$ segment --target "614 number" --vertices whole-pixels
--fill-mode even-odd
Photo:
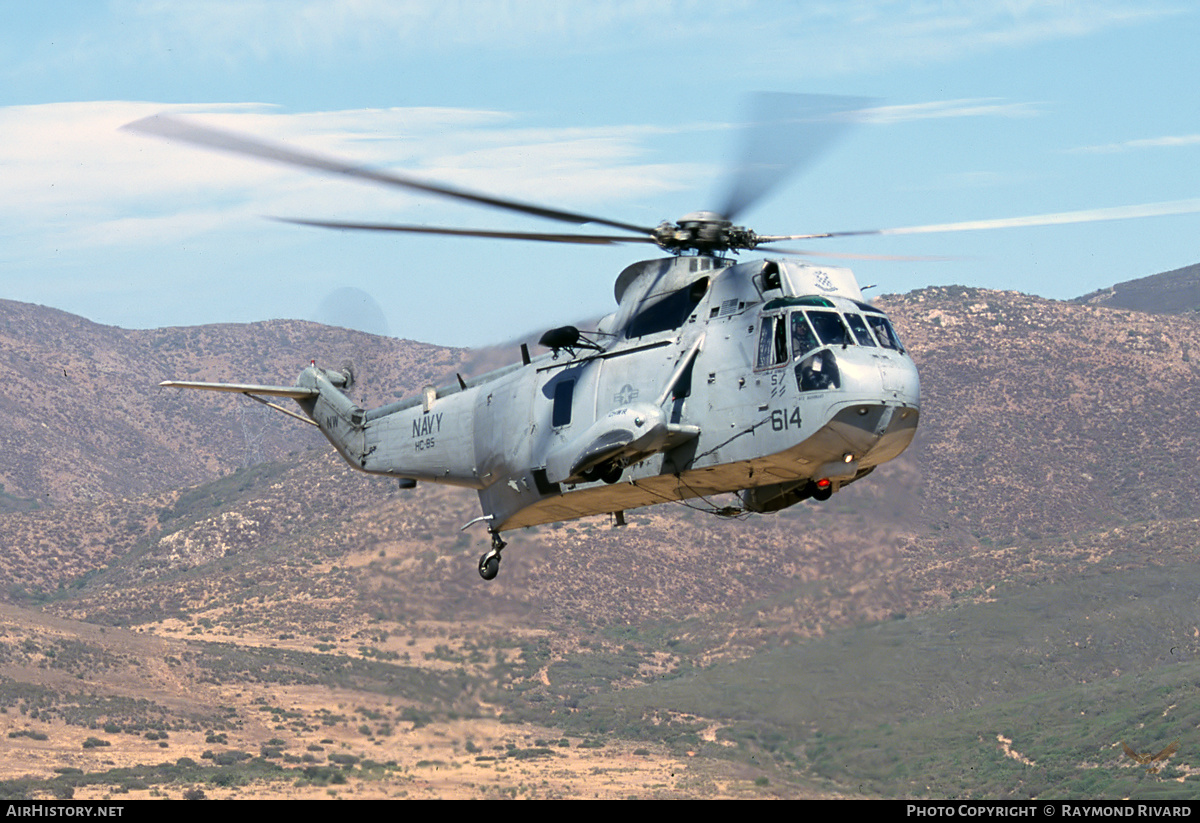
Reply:
[[[777,431],[782,431],[794,428],[797,429],[801,428],[801,419],[798,407],[793,407],[790,412],[786,409],[776,409],[771,411],[771,422],[772,430]]]

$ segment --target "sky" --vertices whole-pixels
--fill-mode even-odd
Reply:
[[[648,226],[720,203],[750,96],[761,91],[870,97],[868,116],[738,220],[762,234],[811,233],[949,223],[1200,198],[1200,74],[1193,55],[1200,38],[1200,3],[1177,0],[864,0],[769,2],[501,0],[232,0],[51,1],[6,4],[0,43],[0,297],[56,307],[104,324],[140,328],[291,318],[316,319],[443,345],[470,346],[499,342],[611,311],[613,281],[625,266],[654,255],[652,245],[602,247],[334,231],[271,221],[283,217],[558,232],[568,225],[275,165],[122,131],[122,124],[160,113],[462,188]],[[984,231],[842,238],[802,244],[823,252],[917,259],[817,259],[851,267],[870,294],[901,293],[931,285],[958,284],[1069,298],[1127,280],[1200,262],[1200,213],[1141,219]]]

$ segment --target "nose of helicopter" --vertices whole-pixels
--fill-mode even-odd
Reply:
[[[891,356],[880,362],[881,386],[885,396],[890,395],[891,400],[916,409],[920,408],[920,384],[919,375],[915,364],[909,356]]]
[[[841,377],[841,387],[848,403],[862,402],[887,405],[897,405],[917,409],[920,405],[920,380],[915,364],[908,355],[893,351],[884,351],[850,347],[836,352],[836,365]]]
[[[814,440],[820,442],[825,452],[816,475],[833,478],[856,476],[862,469],[892,460],[904,451],[913,440],[920,415],[920,383],[916,366],[908,356],[893,352],[882,354],[850,349],[838,353],[844,399],[833,408],[826,424]]]

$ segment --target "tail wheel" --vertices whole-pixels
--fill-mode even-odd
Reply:
[[[500,536],[499,531],[491,530],[492,547],[480,557],[478,568],[480,576],[485,580],[492,580],[497,576],[501,557],[501,551],[507,544]]]

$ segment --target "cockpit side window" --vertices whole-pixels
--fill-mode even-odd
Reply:
[[[887,318],[881,315],[869,314],[867,319],[880,342],[882,346],[903,352],[904,350],[902,345],[892,326]]]
[[[854,341],[838,313],[830,311],[808,311],[807,315],[822,343],[826,345],[853,345]]]
[[[792,349],[794,356],[798,357],[818,347],[819,343],[811,328],[806,320],[803,312],[797,311],[791,313],[791,325]]]
[[[758,345],[757,368],[762,369],[779,365],[788,361],[787,338],[787,325],[783,315],[763,316]]]
[[[876,345],[861,315],[847,312],[845,317],[859,345],[873,347]]]

